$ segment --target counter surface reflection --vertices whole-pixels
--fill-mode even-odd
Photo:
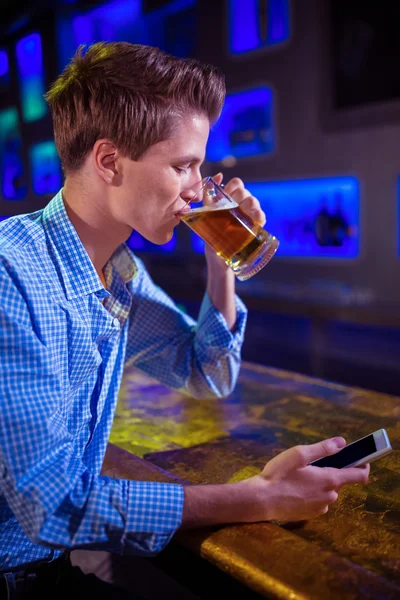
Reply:
[[[310,521],[282,526],[272,523],[230,525],[218,529],[186,532],[178,535],[178,541],[262,595],[270,598],[367,599],[400,599],[400,398],[340,385],[254,364],[244,363],[235,391],[224,400],[195,400],[165,387],[135,370],[126,371],[103,472],[116,477],[209,484],[237,481],[259,472],[268,460],[283,450],[297,444],[312,443],[334,435],[343,435],[349,443],[380,428],[386,428],[393,447],[393,453],[372,464],[369,485],[346,487],[327,514]]]

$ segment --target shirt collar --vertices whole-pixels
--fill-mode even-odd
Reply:
[[[59,266],[59,273],[64,284],[67,300],[97,292],[102,297],[108,296],[109,292],[105,290],[92,262],[67,214],[62,195],[61,189],[45,208],[43,212],[43,227],[47,237],[50,241],[54,256]],[[130,281],[135,276],[137,268],[132,254],[125,244],[121,244],[106,265],[112,264],[124,282]],[[107,265],[105,271],[108,271]]]
[[[113,277],[113,270],[115,270],[125,285],[134,278],[137,272],[137,267],[131,251],[126,244],[121,244],[116,250],[104,268],[104,273],[108,289],[111,286]]]

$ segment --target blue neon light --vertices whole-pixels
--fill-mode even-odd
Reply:
[[[191,232],[191,242],[193,250],[197,253],[199,253],[203,254],[204,252],[205,246],[205,242],[198,236],[192,231]]]
[[[77,46],[80,44],[89,44],[103,40],[115,40],[119,30],[124,37],[129,31],[129,27],[137,22],[140,12],[140,0],[116,0],[114,1],[77,16],[72,19],[74,41]]]
[[[27,186],[24,182],[24,167],[21,155],[21,142],[17,109],[13,107],[0,112],[0,170],[1,192],[4,198],[8,200],[19,200],[24,198],[27,193]]]
[[[166,253],[170,253],[174,251],[176,247],[177,243],[176,234],[174,234],[170,241],[162,245],[158,245],[151,242],[142,237],[137,231],[133,231],[131,235],[127,241],[127,245],[135,252],[140,251],[138,252]]]
[[[6,51],[2,50],[0,50],[0,77],[2,78],[7,76],[8,74],[9,68],[8,55]]]
[[[62,172],[61,165],[56,148],[55,143],[51,140],[42,142],[36,144],[30,148],[30,159],[32,178],[32,184],[34,193],[38,195],[55,194],[62,186]]]
[[[230,156],[238,158],[271,153],[275,146],[275,133],[273,113],[273,91],[266,86],[227,95],[224,107],[220,118],[213,130],[211,131],[207,149],[207,159],[212,162],[221,161]]]
[[[75,40],[76,47],[82,44],[89,44],[95,41],[96,37],[93,31],[93,25],[91,20],[85,15],[78,15],[72,22],[73,32],[73,36]]]
[[[143,14],[141,0],[115,0],[96,8],[85,12],[75,12],[72,17],[60,18],[58,23],[60,67],[64,68],[74,54],[77,47],[81,44],[89,45],[99,41],[125,41],[156,46],[179,56],[185,56],[193,52],[195,36],[195,17],[194,8],[197,0],[176,0],[162,7],[147,14]]]
[[[249,183],[245,186],[259,201],[268,218],[267,229],[280,240],[278,256],[356,258],[359,253],[360,205],[358,180],[352,177],[334,177],[317,179],[277,182]]]
[[[158,47],[173,55],[181,57],[193,56],[195,54],[196,32],[196,23],[197,19],[196,10],[196,0],[176,0],[161,7],[142,17],[145,36],[142,43],[149,45]]]
[[[268,31],[268,38],[271,45],[281,43],[290,37],[290,15],[289,0],[269,0],[267,7],[268,8],[267,19],[270,24]]]
[[[290,8],[289,4],[290,0],[229,0],[229,45],[231,54],[239,54],[260,48],[275,45],[286,41],[290,36]]]
[[[43,96],[45,92],[44,73],[42,55],[42,48],[40,35],[36,32],[21,39],[16,46],[16,51],[17,63],[21,92],[22,114],[25,121],[30,122],[43,117],[47,111],[47,106]]]
[[[360,221],[359,214],[360,210],[359,183],[354,177],[333,177],[316,179],[274,182],[247,182],[246,187],[259,201],[267,216],[267,229],[281,241],[276,257],[313,257],[350,259],[358,257],[360,242]],[[197,252],[203,252],[204,245],[195,234],[192,239],[193,249]]]

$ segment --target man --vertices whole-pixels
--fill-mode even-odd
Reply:
[[[142,262],[123,244],[134,229],[156,244],[167,243],[179,221],[179,212],[198,189],[210,125],[219,117],[225,94],[223,79],[216,69],[194,61],[174,58],[154,48],[122,43],[100,43],[77,55],[46,95],[53,114],[55,138],[65,175],[65,186],[43,211],[6,220],[0,227],[0,363],[0,494],[0,565],[10,588],[13,570],[46,573],[34,563],[55,560],[66,550],[77,549],[146,556],[159,552],[179,528],[234,522],[307,519],[326,512],[344,484],[367,482],[368,468],[337,470],[306,466],[312,460],[335,452],[346,443],[340,438],[289,450],[272,459],[260,474],[240,483],[208,486],[190,486],[117,480],[99,475],[111,427],[124,365],[131,364],[173,388],[181,389],[198,398],[226,396],[234,387],[238,374],[246,314],[244,306],[234,293],[234,273],[208,248],[206,254],[208,273],[207,288],[197,324],[179,311],[173,302],[152,282]],[[232,179],[225,188],[252,218],[264,225],[265,217],[257,200],[248,193],[240,179]]]

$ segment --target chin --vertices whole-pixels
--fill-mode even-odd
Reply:
[[[155,232],[151,235],[147,236],[143,236],[151,242],[157,245],[163,245],[167,243],[173,238],[174,229],[166,231]]]

